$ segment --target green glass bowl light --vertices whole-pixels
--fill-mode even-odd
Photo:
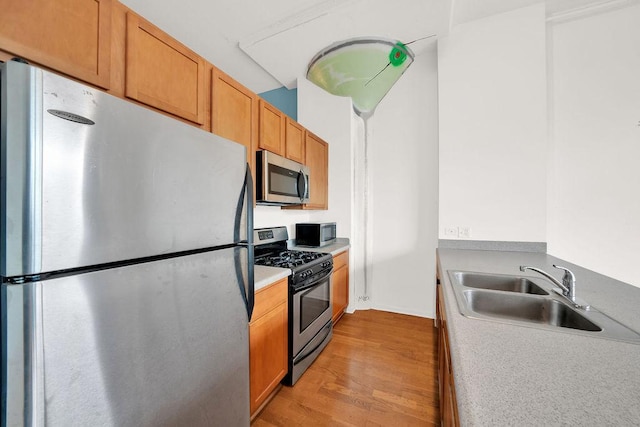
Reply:
[[[310,62],[307,72],[307,79],[333,95],[351,97],[354,110],[360,117],[367,118],[372,115],[376,107],[390,89],[414,60],[414,54],[405,44],[390,39],[368,37],[350,39],[333,44],[319,52]]]

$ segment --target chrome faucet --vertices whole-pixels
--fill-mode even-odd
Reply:
[[[542,275],[548,279],[559,288],[556,292],[568,299],[574,306],[578,308],[589,309],[590,307],[576,298],[575,285],[575,276],[573,272],[567,268],[553,264],[553,267],[563,270],[564,274],[561,282],[556,279],[548,273],[538,268],[526,266],[520,266],[520,271],[532,270]]]

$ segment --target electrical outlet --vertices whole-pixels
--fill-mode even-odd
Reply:
[[[471,231],[470,227],[466,226],[461,226],[463,227],[458,227],[458,237],[467,239],[471,237]]]
[[[444,231],[445,237],[455,237],[457,238],[459,234],[458,231],[458,227],[445,227]]]

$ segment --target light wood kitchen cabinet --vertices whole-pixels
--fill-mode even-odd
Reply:
[[[328,209],[328,167],[329,147],[327,143],[306,129],[305,134],[305,160],[304,164],[309,168],[310,178],[310,199],[307,204],[301,205],[283,206],[282,209],[324,210]]]
[[[287,372],[288,368],[287,360],[288,354],[288,279],[284,278],[255,292],[255,304],[252,319],[249,326],[250,356],[250,410],[252,417],[257,414],[262,407],[274,393]]]
[[[259,137],[258,142],[258,148],[269,151],[299,163],[305,164],[305,128],[278,109],[264,100],[260,99]]]
[[[444,307],[444,298],[442,285],[436,285],[437,294],[436,301],[436,317],[438,329],[438,362],[439,368],[438,375],[440,398],[440,407],[441,425],[446,427],[451,426],[459,426],[453,371],[451,364],[447,326],[446,313]]]
[[[285,149],[285,157],[296,162],[304,164],[305,162],[305,128],[290,118],[286,116],[286,126]]]
[[[345,312],[349,302],[349,250],[333,256],[333,262],[334,270],[332,274],[332,320],[335,325]]]
[[[204,124],[205,74],[205,61],[194,52],[152,24],[130,10],[127,15],[125,95],[132,99],[200,125]]]
[[[259,138],[258,147],[282,156],[286,155],[285,143],[286,139],[286,123],[285,114],[272,105],[260,98],[259,103]]]
[[[211,97],[212,131],[216,134],[245,146],[247,150],[247,160],[251,168],[255,187],[255,153],[258,137],[258,124],[259,104],[257,95],[217,68],[213,67],[212,74],[212,92]]]
[[[40,0],[0,0],[0,49],[14,56],[21,57],[29,61],[103,88],[108,88],[110,80],[110,56],[112,0],[58,0],[54,1]]]
[[[310,199],[308,203],[302,207],[305,209],[328,209],[328,152],[329,148],[327,143],[307,130],[306,135],[306,142],[305,164],[309,167],[310,173]]]

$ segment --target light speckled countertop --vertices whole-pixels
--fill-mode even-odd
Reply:
[[[273,267],[267,266],[256,265],[254,269],[254,292],[259,290],[266,286],[271,284],[283,278],[288,277],[292,273],[290,269],[286,268]]]
[[[314,252],[318,252],[329,253],[334,256],[350,248],[350,242],[348,238],[337,238],[335,242],[329,245],[321,247],[314,247],[298,246],[294,245],[289,247],[289,249],[296,250]]]
[[[445,299],[452,362],[460,420],[462,426],[495,426],[499,425],[536,426],[566,425],[595,426],[609,425],[622,426],[640,425],[640,345],[482,320],[466,318],[460,314],[447,270],[458,270],[517,275],[536,275],[520,272],[518,267],[524,264],[540,268],[560,279],[561,275],[551,264],[559,264],[570,268],[576,275],[576,294],[599,310],[636,331],[640,331],[640,289],[543,253],[472,250],[438,249],[439,266]]]

